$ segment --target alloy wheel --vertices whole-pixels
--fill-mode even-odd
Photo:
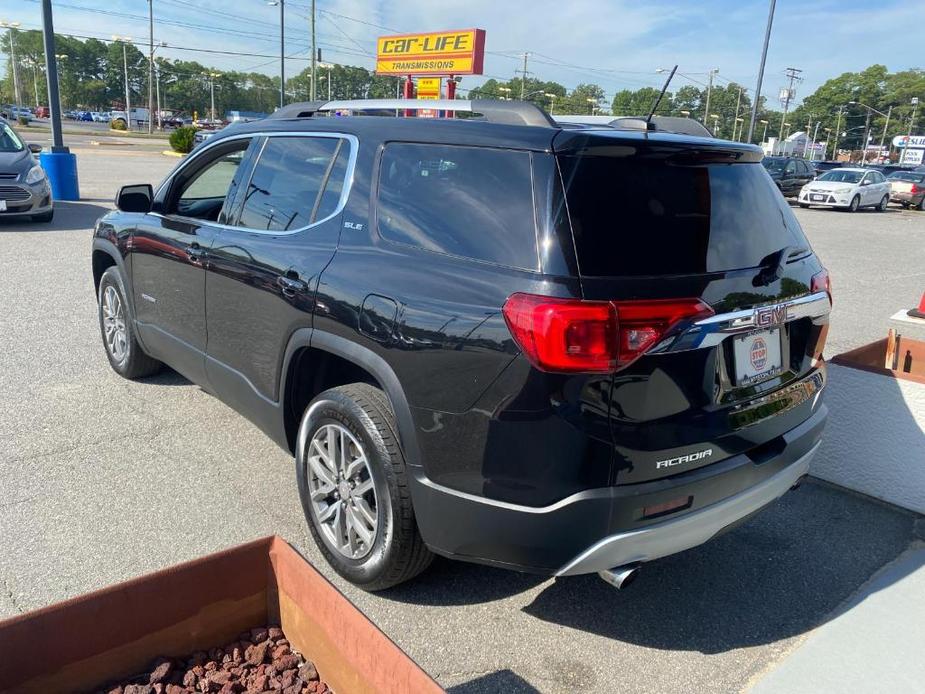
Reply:
[[[115,287],[109,284],[104,290],[102,298],[102,306],[103,324],[106,347],[110,355],[117,363],[121,363],[125,358],[128,350],[127,336],[124,311],[121,299]]]
[[[328,545],[342,555],[351,559],[361,559],[371,552],[377,534],[378,524],[378,508],[376,492],[368,459],[360,443],[349,430],[338,424],[325,424],[316,431],[308,445],[307,457],[307,478],[311,507],[321,533]]]

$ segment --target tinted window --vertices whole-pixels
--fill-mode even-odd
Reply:
[[[0,152],[20,152],[24,149],[24,145],[22,141],[14,131],[7,125],[0,120]]]
[[[238,175],[248,141],[244,139],[235,145],[236,149],[219,156],[194,173],[191,178],[181,183],[173,212],[183,216],[212,221],[216,221],[234,184],[238,179]]]
[[[859,183],[863,175],[861,172],[853,171],[849,171],[831,170],[820,176],[818,180],[822,181],[850,183],[854,184]]]
[[[261,230],[282,231],[302,228],[322,218],[318,215],[319,199],[325,179],[333,176],[332,160],[340,149],[349,150],[349,144],[336,138],[312,137],[270,137],[263,148],[246,189],[238,222],[239,226]],[[337,186],[343,186],[344,166]]]
[[[333,214],[339,203],[345,183],[350,152],[350,143],[345,140],[339,140],[336,157],[333,161],[327,183],[318,202],[318,209],[314,220],[321,220]]]
[[[701,273],[756,266],[769,255],[788,245],[808,246],[800,227],[763,167],[753,164],[666,165],[659,162],[617,157],[571,156],[560,159],[581,274],[589,276],[630,276]]]
[[[437,252],[530,269],[538,268],[530,158],[528,153],[493,149],[434,145],[389,144],[383,153],[378,194],[378,223],[380,234],[387,239]]]
[[[782,158],[767,158],[767,157],[762,160],[762,164],[770,171],[775,172],[783,171],[784,167],[786,166],[787,160]]]

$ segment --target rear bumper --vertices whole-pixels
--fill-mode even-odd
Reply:
[[[760,450],[731,457],[708,466],[650,482],[585,490],[545,507],[532,507],[497,501],[436,485],[419,468],[413,469],[411,488],[418,525],[426,544],[437,553],[449,557],[535,573],[565,575],[594,572],[632,562],[650,560],[696,546],[773,501],[805,475],[822,434],[828,411],[820,401],[806,420]],[[690,508],[659,519],[644,519],[642,508],[690,496]]]
[[[904,204],[917,205],[921,203],[925,195],[921,193],[913,194],[906,192],[892,192],[890,198],[891,202],[896,202]]]
[[[555,574],[562,576],[596,572],[632,563],[649,561],[683,551],[705,543],[727,527],[763,508],[784,494],[808,473],[811,459],[820,444],[816,443],[808,452],[787,467],[761,483],[724,500],[692,513],[637,530],[631,530],[614,534],[593,545],[560,568]]]

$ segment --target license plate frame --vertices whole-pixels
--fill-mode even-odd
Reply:
[[[825,195],[821,194],[811,194],[810,196],[810,200],[812,201],[816,201],[821,202],[825,201]]]
[[[753,331],[733,338],[733,361],[736,385],[741,386],[746,386],[755,384],[778,375],[783,371],[783,329],[779,327]]]
[[[0,212],[6,212],[7,210],[7,201],[5,200],[0,199]]]

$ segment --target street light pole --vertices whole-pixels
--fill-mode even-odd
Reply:
[[[153,131],[154,88],[153,81],[154,40],[153,39],[153,0],[148,0],[149,8],[149,54],[148,77],[148,132],[150,135]]]
[[[869,142],[870,134],[871,108],[868,105],[865,126],[865,131],[862,150],[861,161],[861,165],[862,167],[866,166],[867,147]]]
[[[905,145],[902,158],[905,159],[909,146],[914,128],[914,124],[916,116],[916,112],[919,101],[918,97],[912,97],[911,102],[913,109],[909,124],[908,134]]]
[[[711,95],[712,88],[714,75],[718,73],[718,68],[714,68],[709,71],[708,87],[705,108],[704,121],[706,121],[709,116]]]
[[[14,31],[21,24],[18,22],[8,22],[4,21],[0,23],[0,27],[4,27],[8,29],[8,33],[10,45],[10,58],[14,87],[14,93],[17,107],[22,105],[20,94],[20,90],[17,71],[17,64],[15,54],[14,39],[13,35]]]
[[[882,152],[885,139],[891,116],[892,109],[892,105],[889,105],[886,120],[880,142],[878,156],[882,156]]]
[[[316,34],[316,0],[312,0],[311,5],[311,75],[310,100],[314,101],[316,98],[316,87],[317,61]],[[398,81],[400,82],[400,77]]]
[[[762,84],[766,61],[775,9],[776,0],[770,0],[768,16],[765,35],[755,93],[750,119],[748,131],[747,141],[751,143],[761,95]],[[762,141],[766,141],[767,124],[765,124],[765,136]]]

